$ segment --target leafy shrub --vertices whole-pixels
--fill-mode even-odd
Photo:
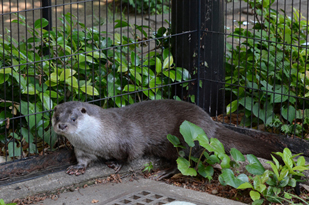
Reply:
[[[124,5],[128,4],[137,10],[138,13],[142,13],[156,14],[169,13],[170,11],[169,4],[168,6],[169,0],[122,0],[122,2]]]
[[[59,103],[70,100],[98,101],[104,97],[103,107],[125,106],[139,100],[169,98],[173,97],[167,84],[190,79],[190,74],[186,69],[174,66],[173,57],[168,49],[160,49],[164,41],[164,37],[157,41],[157,50],[144,54],[142,47],[147,44],[136,43],[138,39],[158,37],[163,33],[157,32],[151,37],[143,29],[150,29],[145,26],[131,25],[124,21],[116,20],[114,29],[121,28],[132,28],[129,36],[118,32],[110,33],[93,28],[88,28],[73,15],[68,13],[61,18],[62,25],[49,32],[40,28],[48,25],[48,20],[40,19],[35,22],[34,28],[26,24],[25,18],[21,14],[18,19],[11,22],[26,26],[32,36],[24,41],[18,42],[7,34],[0,42],[0,86],[0,91],[5,97],[6,101],[0,101],[0,145],[5,156],[7,151],[3,145],[7,144],[9,157],[25,155],[39,152],[48,147],[52,148],[57,139],[54,134],[50,124],[51,116],[50,110]],[[160,29],[162,31],[166,31],[165,27]],[[25,118],[13,119],[20,116]],[[45,56],[46,50],[50,52]],[[7,133],[7,139],[3,133]],[[188,86],[184,83],[183,87]],[[10,107],[11,112],[7,111]]]
[[[238,38],[241,44],[235,48],[228,44],[228,51],[226,55],[226,90],[231,91],[234,96],[238,98],[231,102],[227,107],[228,114],[237,110],[237,108],[243,108],[245,113],[242,124],[246,126],[255,125],[262,123],[268,127],[272,127],[287,134],[294,134],[301,136],[308,127],[309,113],[309,103],[306,99],[309,95],[309,81],[306,65],[308,56],[307,51],[307,42],[306,31],[309,31],[305,17],[294,8],[293,17],[287,16],[283,10],[283,15],[275,10],[270,8],[275,0],[264,1],[244,0],[253,8],[256,20],[251,29],[238,28],[231,34],[234,38]],[[244,22],[239,22],[240,25]],[[301,123],[306,126],[301,126]]]
[[[182,145],[177,137],[172,135],[167,135],[168,140],[172,143],[177,150],[179,154],[177,161],[177,165],[180,172],[184,175],[191,176],[195,176],[198,174],[210,180],[211,180],[214,173],[213,164],[219,164],[222,168],[222,172],[219,176],[220,183],[225,186],[228,185],[233,187],[236,189],[251,189],[250,196],[254,202],[253,204],[262,204],[265,199],[270,202],[275,202],[280,203],[283,201],[289,201],[293,196],[285,191],[286,186],[295,187],[297,182],[301,182],[301,177],[304,177],[303,171],[309,170],[309,165],[305,165],[305,158],[299,154],[293,156],[289,149],[285,148],[282,153],[278,152],[274,153],[281,158],[285,165],[280,165],[278,160],[272,156],[274,162],[268,161],[267,163],[271,165],[272,170],[266,170],[255,156],[251,154],[247,154],[246,157],[249,163],[245,168],[253,176],[248,176],[245,174],[240,174],[236,176],[231,168],[232,166],[238,173],[239,162],[245,162],[245,157],[241,152],[234,148],[230,150],[231,158],[226,154],[222,143],[217,138],[212,138],[209,140],[204,131],[196,125],[185,120],[180,126],[180,130],[185,142],[190,149],[189,156],[185,156],[184,151],[178,149],[186,149],[186,146]],[[191,156],[192,149],[196,149],[197,145],[193,142],[197,142],[201,147],[201,154],[198,158]],[[304,200],[296,196],[294,197],[300,200],[304,201]],[[297,161],[293,161],[295,157],[298,157]]]

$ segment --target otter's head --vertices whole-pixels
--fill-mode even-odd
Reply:
[[[82,119],[89,117],[88,112],[87,114],[87,109],[84,103],[72,101],[57,105],[54,109],[54,113],[52,119],[52,124],[54,131],[58,134],[66,136],[66,137],[78,133],[80,129],[84,120]]]

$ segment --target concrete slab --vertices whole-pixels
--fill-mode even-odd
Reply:
[[[56,193],[68,187],[72,188],[68,191],[60,194],[56,200],[48,199],[38,203],[42,205],[48,205],[79,204],[79,205],[95,203],[104,205],[137,204],[166,204],[170,202],[181,201],[190,202],[194,204],[227,204],[236,205],[242,203],[211,195],[207,193],[195,191],[174,186],[165,183],[143,178],[141,176],[136,180],[130,181],[131,177],[122,178],[122,183],[104,183],[93,184],[96,178],[104,178],[115,173],[104,164],[96,164],[96,166],[87,169],[85,174],[80,176],[73,176],[67,175],[64,171],[53,173],[37,178],[26,181],[5,186],[0,186],[0,198],[4,199],[6,203],[10,202],[15,198],[24,198],[39,193],[52,192]],[[151,160],[155,166],[165,166],[159,159],[145,158],[134,161],[123,167],[120,173],[121,176],[131,176],[133,170],[141,170],[143,166]],[[74,187],[83,187],[84,184],[88,184],[87,188],[81,188],[77,191]]]

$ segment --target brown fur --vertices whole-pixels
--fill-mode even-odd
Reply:
[[[184,141],[179,131],[180,124],[185,120],[189,121],[201,127],[209,138],[213,137],[218,138],[224,145],[227,152],[234,147],[241,151],[244,154],[253,154],[260,157],[270,159],[270,153],[276,151],[273,147],[258,140],[233,131],[226,128],[220,124],[214,122],[206,112],[199,107],[191,103],[171,100],[156,100],[154,101],[146,101],[121,108],[117,108],[103,109],[95,105],[74,101],[61,104],[56,106],[52,121],[55,132],[65,136],[73,144],[78,162],[78,165],[85,168],[92,161],[99,157],[108,160],[114,159],[118,161],[125,161],[134,159],[148,154],[166,158],[166,159],[175,161],[178,156],[176,150],[173,146],[167,139],[167,134],[172,134]],[[201,149],[197,148],[194,153],[199,153]]]

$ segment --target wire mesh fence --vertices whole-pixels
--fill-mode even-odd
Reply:
[[[105,1],[87,0],[82,1],[64,0],[43,1],[25,0],[2,0],[0,22],[0,85],[0,163],[45,154],[64,145],[53,132],[50,122],[54,106],[65,101],[78,100],[97,104],[104,108],[120,107],[144,100],[169,99],[190,101],[199,105],[212,115],[214,120],[276,133],[307,138],[308,126],[308,77],[307,72],[308,2],[288,0],[283,1],[263,0],[230,1],[220,0],[216,1],[202,0],[191,1],[167,0],[131,0]]]
[[[227,113],[231,115],[224,119],[229,122],[234,121],[235,124],[277,133],[307,138],[308,132],[308,70],[307,66],[308,56],[307,50],[308,40],[308,1],[250,1],[234,1],[226,4],[225,51],[226,55],[225,76],[225,87],[226,107]]]
[[[1,19],[1,80],[1,136],[0,141],[2,161],[7,161],[26,158],[36,155],[43,155],[63,145],[53,131],[50,121],[53,107],[62,102],[74,100],[86,101],[97,104],[104,108],[115,107],[120,107],[140,101],[168,98],[183,99],[183,95],[176,95],[176,87],[186,88],[193,79],[186,68],[176,66],[171,51],[171,1],[120,1],[51,1],[49,5],[44,0],[44,5],[37,1],[25,1],[3,1]]]

